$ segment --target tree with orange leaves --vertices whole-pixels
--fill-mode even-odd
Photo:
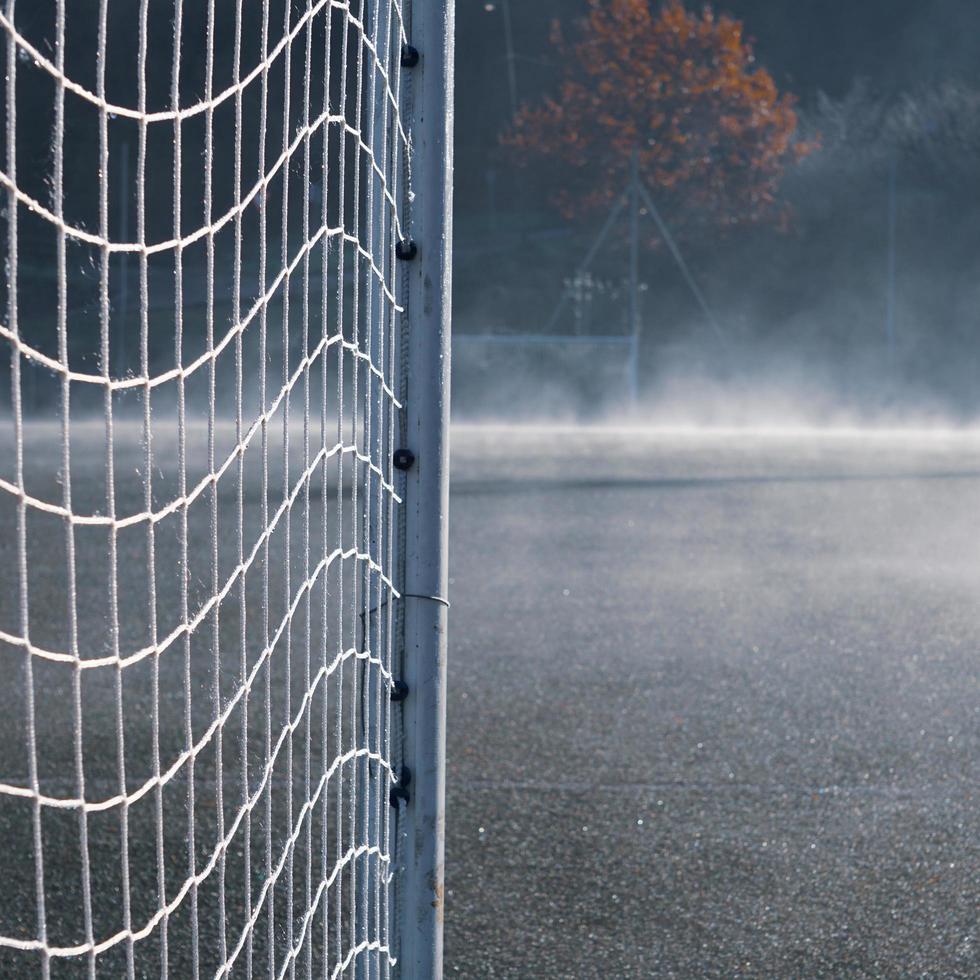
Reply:
[[[721,229],[770,223],[784,225],[788,214],[778,192],[787,165],[811,152],[813,144],[796,141],[797,119],[792,95],[780,94],[770,73],[756,66],[753,51],[740,22],[705,6],[699,15],[688,11],[681,0],[668,0],[656,11],[649,0],[593,0],[573,42],[567,44],[556,22],[552,37],[565,69],[558,96],[521,108],[504,140],[523,165],[546,162],[554,202],[567,218],[584,217],[612,206],[627,184],[631,157],[636,152],[640,175],[677,231],[690,235],[700,229]]]

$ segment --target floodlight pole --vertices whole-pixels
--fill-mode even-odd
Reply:
[[[629,375],[629,394],[631,405],[636,407],[639,396],[639,351],[640,329],[639,302],[639,234],[640,190],[638,166],[638,152],[634,149],[631,155],[629,194],[629,283],[628,310],[630,342]]]
[[[501,5],[505,36],[507,72],[511,111],[512,117],[516,116],[518,107],[516,68],[511,15],[509,0],[502,0]]]
[[[896,315],[896,278],[897,256],[897,174],[898,164],[897,155],[893,153],[889,161],[888,184],[888,246],[886,308],[885,327],[888,362],[889,369],[893,366],[895,361],[896,335],[895,323]]]
[[[606,221],[581,264],[578,267],[575,274],[579,277],[589,270],[592,262],[628,203],[628,191],[621,194],[607,217]],[[549,333],[556,325],[563,310],[568,297],[568,290],[564,289],[558,302],[544,329],[544,333]]]

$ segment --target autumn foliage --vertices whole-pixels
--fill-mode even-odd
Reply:
[[[792,95],[780,94],[770,73],[755,65],[753,51],[740,22],[706,7],[699,13],[688,12],[680,0],[668,0],[657,10],[649,0],[590,0],[590,9],[573,42],[567,42],[556,23],[552,39],[565,70],[557,96],[521,108],[503,141],[524,165],[546,164],[554,204],[571,219],[609,208],[626,186],[632,152],[637,151],[640,174],[677,230],[688,234],[700,227],[714,229],[766,223],[785,224],[787,214],[778,194],[786,166],[810,152],[814,145],[795,140],[797,121]]]

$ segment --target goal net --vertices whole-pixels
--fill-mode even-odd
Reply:
[[[404,426],[404,357],[412,228],[412,0],[3,0],[0,18],[5,55],[2,167],[4,275],[0,337],[6,367],[0,380],[0,830],[6,853],[0,904],[0,976],[388,976],[397,966],[398,820],[404,809],[399,705],[389,696],[400,673],[399,539],[406,477],[395,464]]]

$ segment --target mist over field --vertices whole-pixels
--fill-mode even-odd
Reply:
[[[935,384],[935,379],[903,381],[880,369],[873,351],[856,356],[846,366],[802,358],[797,351],[771,352],[764,357],[749,352],[735,364],[714,365],[702,348],[692,344],[679,344],[661,349],[658,364],[648,366],[647,387],[635,405],[623,397],[625,371],[621,361],[608,364],[608,355],[585,357],[563,356],[560,363],[536,351],[509,350],[506,354],[479,354],[458,344],[455,365],[455,419],[461,423],[620,425],[643,428],[773,429],[812,428],[929,429],[974,430],[980,422],[980,408],[966,379],[961,390]],[[961,374],[962,365],[948,365]]]

